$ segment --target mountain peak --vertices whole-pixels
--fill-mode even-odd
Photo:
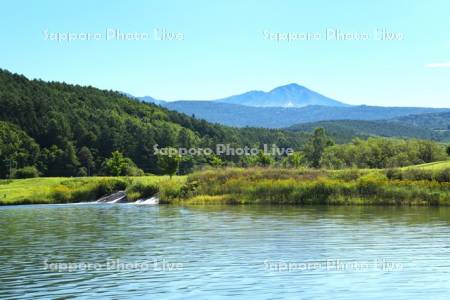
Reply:
[[[349,106],[346,104],[322,95],[296,83],[290,83],[273,89],[268,92],[258,91],[254,91],[218,100],[216,101],[257,107],[303,107],[312,105],[329,106],[335,107],[340,106]]]
[[[291,83],[289,84],[277,87],[271,90],[269,93],[285,93],[295,97],[295,93],[298,93],[313,92],[308,89],[307,88],[296,83]]]
[[[209,100],[211,101],[255,107],[277,107],[290,108],[312,106],[344,107],[349,105],[327,97],[296,83],[290,83],[275,88],[267,92],[259,90],[251,90],[247,92],[225,98],[214,100]],[[140,99],[147,102],[152,102],[161,105],[165,103],[165,101],[152,98],[148,96],[146,97],[137,97]]]
[[[283,85],[275,88],[272,90],[279,89],[305,89],[305,87],[300,85],[296,83],[290,83],[285,85]]]

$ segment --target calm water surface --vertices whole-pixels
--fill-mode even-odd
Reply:
[[[450,208],[377,208],[321,207],[313,208],[279,207],[197,207],[78,204],[0,207],[0,299],[70,299],[217,299],[235,297],[244,299],[450,299]]]

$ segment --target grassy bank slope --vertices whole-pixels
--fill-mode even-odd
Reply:
[[[323,171],[325,170],[271,169],[254,168],[250,169],[224,169],[199,172],[189,176],[186,184],[188,192],[175,201],[190,204],[278,204],[301,205],[318,204],[343,205],[450,205],[450,169],[429,170],[421,171],[422,166],[411,170],[357,170]]]
[[[100,197],[119,190],[126,190],[130,200],[151,196],[158,191],[163,186],[165,193],[170,193],[172,187],[176,188],[182,185],[185,181],[185,177],[177,176],[171,179],[167,176],[144,176],[142,177],[93,177],[71,178],[60,177],[50,178],[41,178],[10,180],[0,180],[0,204],[21,204],[44,203],[63,203],[89,201],[93,201]]]
[[[450,169],[450,160],[445,161],[435,162],[430,163],[413,166],[402,168],[405,169],[419,169],[432,170],[436,171],[446,169]]]
[[[197,172],[186,177],[178,176],[171,179],[165,176],[123,177],[48,178],[46,178],[0,181],[0,204],[61,203],[91,201],[119,190],[126,190],[130,201],[151,196],[159,192],[162,203],[187,204],[275,204],[306,205],[317,204],[340,205],[450,205],[450,161],[397,169],[355,169],[333,170],[263,168],[233,168],[213,169]]]

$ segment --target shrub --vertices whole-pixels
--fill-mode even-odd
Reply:
[[[429,170],[419,169],[408,169],[404,171],[403,172],[402,177],[404,178],[402,179],[415,180],[426,180],[430,181],[433,180],[433,172]]]
[[[368,177],[370,178],[365,178],[360,180],[357,185],[357,187],[358,191],[361,196],[375,196],[381,194],[382,190],[382,185],[380,181],[379,182],[376,178],[372,178]]]
[[[129,176],[144,176],[144,174],[145,174],[143,170],[135,166],[127,166],[125,169],[124,174],[122,175]]]
[[[329,185],[323,182],[318,182],[309,187],[307,193],[309,197],[306,199],[305,203],[311,202],[309,203],[313,204],[326,204],[330,197],[333,193],[333,188]]]
[[[72,191],[71,196],[71,201],[74,202],[91,201],[96,200],[97,194],[96,196],[96,191],[91,188],[88,188],[84,189],[79,189]]]
[[[168,181],[164,181],[160,182],[160,203],[169,203],[173,200],[180,198],[182,186],[172,180],[166,180]]]
[[[439,182],[450,182],[450,168],[448,168],[436,172],[435,175],[435,180]]]
[[[34,178],[39,177],[39,172],[35,166],[29,166],[15,170],[14,178],[19,179],[30,178]]]
[[[97,198],[107,195],[111,194],[118,191],[125,190],[127,186],[127,184],[125,181],[117,179],[106,179],[108,180],[103,180],[99,182],[95,189],[95,194]]]
[[[184,197],[185,198],[191,197],[196,193],[198,185],[200,184],[196,181],[187,181],[180,189],[180,196]]]
[[[352,181],[357,180],[360,176],[361,175],[359,170],[357,169],[350,169],[346,170],[338,171],[333,177],[333,178],[342,180],[347,181]]]
[[[102,168],[105,175],[114,176],[140,176],[144,175],[144,172],[136,166],[134,162],[130,158],[126,157],[119,151],[115,151],[111,154],[111,158],[106,159],[104,163]]]
[[[388,169],[386,172],[386,177],[390,180],[402,180],[403,178],[403,172],[399,169]]]
[[[146,198],[151,197],[158,193],[159,191],[159,186],[155,184],[149,184],[137,183],[132,185],[127,189],[127,193],[131,194],[135,193],[138,198]]]

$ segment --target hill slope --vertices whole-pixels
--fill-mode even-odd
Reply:
[[[350,141],[355,137],[365,138],[370,136],[393,137],[427,139],[445,141],[450,140],[450,134],[446,134],[441,132],[437,132],[429,129],[414,126],[397,122],[383,120],[379,121],[349,120],[340,120],[336,121],[322,121],[309,123],[299,124],[287,128],[287,130],[308,132],[312,132],[316,128],[321,127],[326,129],[329,134],[333,137],[336,142],[341,143],[345,143]]]
[[[446,130],[450,131],[450,112],[442,112],[440,113],[432,113],[415,115],[411,115],[395,118],[393,121],[414,126],[436,130]]]
[[[148,103],[143,103],[117,92],[54,82],[50,83],[38,80],[29,80],[23,76],[0,70],[0,121],[4,121],[4,128],[8,128],[12,136],[24,135],[15,131],[21,129],[39,145],[38,154],[34,155],[34,161],[28,162],[37,165],[43,174],[49,176],[72,176],[78,174],[86,157],[92,156],[95,163],[94,171],[100,169],[105,159],[114,151],[119,150],[129,157],[141,168],[149,172],[158,172],[157,159],[154,154],[153,146],[157,144],[161,147],[171,146],[176,147],[212,147],[219,143],[231,143],[242,146],[258,144],[264,141],[277,144],[281,147],[297,147],[302,141],[301,134],[283,132],[279,130],[265,130],[248,128],[240,130],[212,124]],[[6,159],[17,161],[23,148],[21,145],[11,145],[7,136],[0,146],[0,168],[7,169]],[[84,147],[84,154],[80,158],[80,151]]]
[[[437,171],[441,170],[450,169],[450,160],[446,160],[448,161],[442,161],[434,162],[423,164],[412,166],[405,167],[402,169],[420,169]]]

